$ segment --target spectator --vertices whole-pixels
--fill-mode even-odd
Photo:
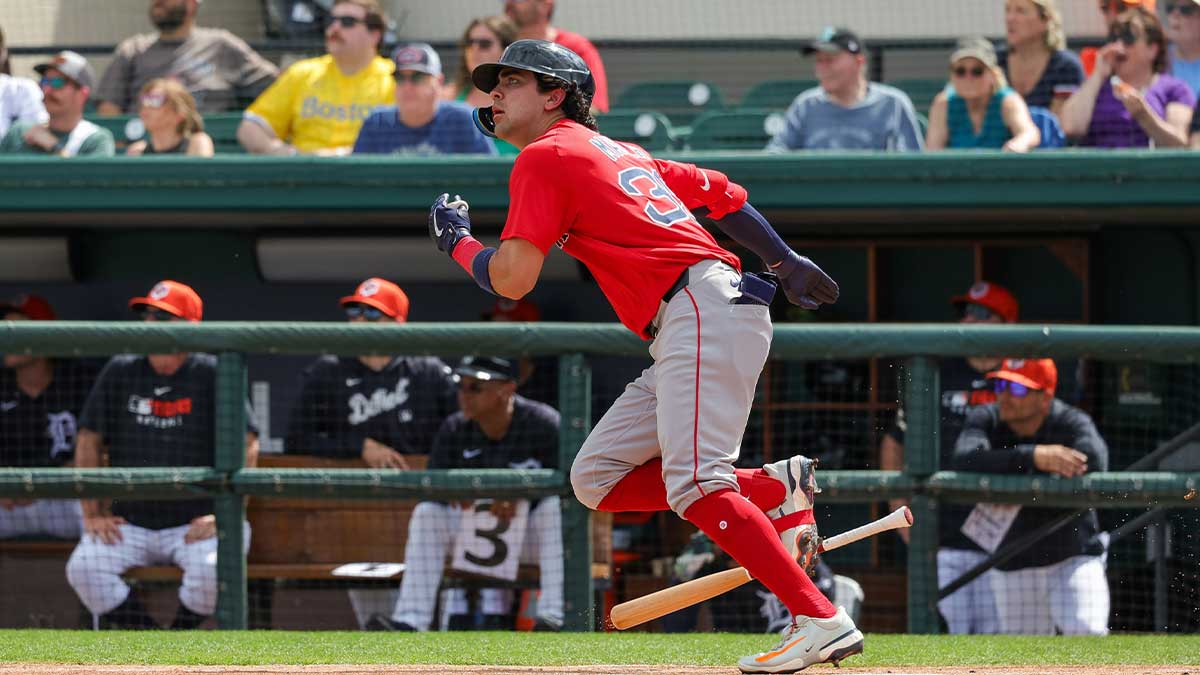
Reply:
[[[1170,70],[1173,75],[1187,83],[1194,95],[1200,95],[1200,0],[1172,0],[1167,6],[1166,35],[1170,43]]]
[[[1105,148],[1183,147],[1187,145],[1187,131],[1196,97],[1184,82],[1165,73],[1168,55],[1166,39],[1161,24],[1153,13],[1141,7],[1125,11],[1111,24],[1108,43],[1099,50],[1094,70],[1081,87],[1067,101],[1063,108],[1062,123],[1067,136],[1080,139],[1082,145]]]
[[[994,402],[996,397],[984,375],[1001,366],[1002,357],[973,356],[962,359],[946,359],[940,362],[941,409],[939,416],[940,466],[947,471],[953,463],[955,443],[969,411],[975,407]],[[980,546],[963,534],[960,529],[971,509],[962,505],[943,502],[939,510],[939,546],[937,560],[939,586],[945,586],[987,557]],[[986,574],[938,603],[951,634],[991,634],[999,631],[995,602],[989,579]],[[1008,290],[994,283],[980,281],[971,286],[967,292],[950,300],[960,313],[960,324],[999,324],[1016,322],[1020,306]],[[880,447],[880,468],[884,470],[902,470],[904,462],[906,424],[904,411],[901,407],[893,424],[883,436]],[[905,504],[908,500],[892,500],[890,505],[893,509]],[[897,530],[907,544],[909,538],[909,530]]]
[[[440,93],[444,80],[439,57],[430,45],[422,42],[399,46],[391,55],[395,66],[395,106],[380,107],[364,121],[354,145],[354,154],[401,154],[424,155],[451,154],[496,154],[496,147],[473,123],[471,109],[459,103],[440,100]]]
[[[1067,97],[1076,90],[1085,77],[1078,57],[1066,49],[1066,41],[1061,17],[1056,0],[1005,0],[1006,48],[997,52],[998,63],[1014,90],[1022,96],[1028,106],[1046,108],[1058,116]]]
[[[169,79],[155,79],[145,84],[139,95],[139,116],[146,130],[147,138],[131,144],[125,153],[132,156],[151,154],[184,154],[193,156],[210,157],[214,154],[213,139],[204,132],[204,123],[191,95],[178,81]]]
[[[48,115],[47,123],[14,122],[0,142],[0,153],[43,154],[54,154],[65,157],[78,156],[112,156],[116,150],[112,133],[82,118],[84,109],[94,82],[94,73],[84,57],[72,51],[61,51],[49,62],[36,65],[34,70],[41,75],[40,85]]]
[[[24,121],[33,124],[43,124],[48,121],[48,116],[42,102],[43,97],[37,83],[25,78],[12,77],[7,47],[2,29],[0,31],[0,139],[4,136],[13,122]]]
[[[595,91],[591,104],[593,112],[608,112],[609,104],[607,78],[603,62],[596,47],[582,35],[551,25],[551,21],[555,8],[555,0],[505,0],[505,12],[511,18],[518,28],[517,39],[534,39],[555,42],[568,48],[580,56],[584,60],[594,79]]]
[[[354,357],[322,356],[301,372],[299,398],[290,416],[285,452],[337,458],[362,458],[370,467],[408,469],[403,454],[429,454],[437,428],[455,408],[455,386],[449,367],[438,358],[395,356],[371,354]],[[340,299],[347,320],[353,323],[404,323],[409,310],[409,299],[397,285],[384,279],[370,278],[359,284],[354,294]]]
[[[1026,152],[1038,146],[1040,135],[1021,96],[1008,86],[1005,76],[999,67],[992,44],[984,38],[967,38],[960,40],[950,59],[950,85],[935,97],[931,107],[925,147],[930,150],[955,149],[1001,149],[1012,152]]]
[[[1052,359],[1009,360],[986,377],[994,384],[998,402],[971,409],[956,443],[953,469],[960,471],[1072,478],[1108,468],[1108,451],[1091,418],[1084,412],[1054,398],[1058,372]],[[1094,509],[1088,509],[1062,528],[998,566],[991,580],[997,605],[1001,633],[1032,634],[1107,635],[1110,601],[1104,561],[1105,550]],[[975,510],[989,513],[988,518],[998,525],[1013,517],[1005,532],[990,547],[1001,548],[1052,521],[1075,512],[1074,508],[1008,507],[980,504]],[[970,535],[970,516],[963,530]]]
[[[517,26],[504,14],[473,19],[464,32],[460,44],[462,56],[454,81],[448,84],[443,91],[444,98],[462,102],[473,108],[488,107],[493,103],[490,94],[476,88],[471,78],[471,73],[476,66],[486,62],[498,62],[504,49],[516,40]],[[517,148],[508,142],[497,138],[492,140],[500,155],[509,156],[518,154]]]
[[[1155,13],[1156,0],[1100,0],[1099,7],[1105,26],[1110,26],[1117,18],[1121,14],[1127,10],[1142,6],[1152,13]],[[1097,55],[1099,49],[1095,47],[1085,47],[1080,50],[1080,57],[1086,76],[1090,76],[1094,71]]]
[[[3,355],[3,368],[0,372],[0,464],[9,467],[59,467],[72,465],[78,417],[96,372],[77,360],[55,359],[12,353]],[[77,539],[81,531],[81,517],[78,500],[0,498],[0,538],[30,535]],[[0,321],[54,320],[56,315],[46,299],[33,295],[25,295],[0,304]]]
[[[240,38],[225,29],[195,27],[196,17],[201,0],[150,0],[148,14],[158,32],[132,36],[119,44],[96,92],[97,110],[102,116],[136,112],[138,107],[137,95],[151,80],[166,78],[177,80],[195,99],[198,110],[204,113],[218,113],[239,108],[242,101],[256,97],[278,76],[278,68],[258,54]]]
[[[560,414],[551,406],[526,399],[516,393],[517,368],[514,361],[492,357],[465,357],[453,371],[460,380],[458,397],[461,411],[450,416],[438,431],[428,465],[428,469],[522,469],[557,468]],[[400,594],[391,616],[375,615],[368,624],[368,630],[428,631],[433,619],[434,607],[446,557],[452,551],[463,506],[426,501],[414,507],[405,552],[405,570],[400,587]],[[561,504],[558,496],[548,496],[531,503],[520,560],[539,564],[541,593],[537,603],[535,630],[560,630],[563,622],[563,555],[561,533]],[[485,588],[481,595],[485,629],[510,628],[508,591]],[[512,519],[518,504],[512,500],[492,500],[491,512],[501,519]],[[463,599],[452,597],[450,615],[462,612]],[[452,619],[451,629],[465,627]]]
[[[350,153],[362,123],[377,106],[392,104],[395,93],[392,62],[378,55],[387,21],[378,0],[335,0],[325,30],[326,55],[300,61],[292,65],[248,108],[237,132],[238,141],[251,153],[281,155],[304,153],[323,155],[345,155]]]
[[[171,628],[195,628],[214,612],[217,598],[216,554],[218,545],[212,498],[166,501],[115,499],[110,504],[94,499],[81,500],[84,535],[68,561],[66,572],[70,585],[103,627],[157,628],[137,596],[121,578],[124,571],[137,566],[172,564],[183,569],[179,606]],[[76,449],[76,466],[85,468],[100,467],[103,453],[112,467],[213,466],[215,460],[216,356],[199,353],[116,355],[105,365],[83,407]],[[201,321],[203,305],[200,296],[188,285],[165,279],[154,286],[147,296],[131,298],[128,306],[144,321]],[[251,422],[245,437],[246,466],[255,466],[258,452],[257,434]],[[243,536],[248,546],[249,524],[243,522]]]
[[[768,142],[767,149],[773,151],[802,150],[884,150],[921,151],[923,144],[918,119],[912,103],[906,94],[890,86],[868,82],[865,73],[866,60],[863,42],[848,29],[827,28],[818,38],[803,48],[804,55],[815,55],[815,73],[821,85],[798,95],[785,114],[786,125]]]
[[[558,401],[558,356],[551,355],[536,357],[522,356],[518,361],[518,386],[525,397],[552,405],[556,405]],[[498,322],[537,322],[541,320],[540,308],[528,297],[517,300],[502,297],[498,297],[489,311],[483,313],[481,318],[487,321]]]

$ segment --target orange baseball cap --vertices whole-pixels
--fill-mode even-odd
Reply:
[[[30,294],[23,294],[4,302],[0,302],[0,315],[12,312],[20,313],[32,320],[54,320],[58,317],[47,300],[41,296]]]
[[[128,304],[131,309],[136,309],[140,306],[148,306],[156,308],[188,321],[195,322],[201,321],[203,312],[203,303],[199,295],[190,286],[173,280],[164,280],[157,283],[145,297],[133,297]]]
[[[972,285],[965,294],[954,296],[951,300],[952,305],[961,311],[966,304],[977,304],[985,307],[1001,317],[1007,322],[1011,323],[1017,321],[1019,310],[1019,305],[1012,293],[1002,286],[988,281],[979,281]]]
[[[343,307],[349,304],[358,303],[370,306],[401,322],[406,321],[409,310],[409,299],[400,287],[394,283],[381,278],[370,278],[359,284],[354,294],[341,298],[340,303]]]
[[[514,300],[506,298],[498,298],[490,312],[484,313],[484,318],[494,321],[521,322],[535,322],[540,320],[540,311],[534,303],[526,299]]]
[[[990,372],[985,376],[990,379],[1000,379],[1018,383],[1035,390],[1042,390],[1053,396],[1057,383],[1057,369],[1053,359],[1006,359],[998,370]]]

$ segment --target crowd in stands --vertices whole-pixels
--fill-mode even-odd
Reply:
[[[40,83],[9,75],[2,32],[0,45],[0,151],[103,156],[115,152],[110,134],[83,118],[90,104],[99,116],[138,114],[146,130],[142,138],[123,149],[126,154],[180,153],[205,157],[213,153],[204,133],[204,114],[238,112],[239,102],[253,99],[236,131],[236,143],[253,154],[338,156],[356,153],[425,155],[453,153],[515,155],[515,147],[480,133],[470,121],[471,109],[490,105],[490,94],[476,89],[468,74],[476,65],[497,60],[508,45],[523,37],[550,40],[575,50],[587,63],[596,81],[594,113],[610,111],[607,76],[598,49],[582,35],[552,24],[556,0],[506,0],[503,14],[472,18],[461,35],[459,67],[448,79],[437,52],[425,42],[402,43],[386,57],[380,55],[389,23],[379,0],[337,0],[323,17],[325,54],[292,64],[282,71],[227,30],[197,26],[200,0],[151,0],[148,17],[157,30],[123,40],[99,80],[81,55],[65,51],[37,67]],[[1160,9],[1153,0],[1108,0],[1099,5],[1109,32],[1104,46],[1068,51],[1057,0],[1005,0],[1005,38],[998,46],[981,37],[964,37],[950,55],[947,84],[930,100],[912,100],[905,91],[867,79],[867,45],[849,28],[829,28],[800,50],[811,57],[818,86],[797,93],[764,145],[767,151],[1000,149],[1015,152],[1057,147],[1140,148],[1200,147],[1200,119],[1193,120],[1200,80],[1200,4],[1195,0],[1171,0]]]

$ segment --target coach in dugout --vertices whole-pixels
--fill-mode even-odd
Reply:
[[[1086,413],[1055,398],[1057,368],[1051,359],[1007,359],[998,370],[988,374],[998,401],[971,410],[956,444],[953,469],[961,471],[1073,478],[1094,471],[1107,471],[1108,450],[1092,419]],[[1095,510],[1087,509],[1061,528],[998,566],[992,577],[1001,632],[1015,634],[1107,635],[1110,600],[1105,570],[1105,538],[1100,534]],[[1063,516],[1074,513],[1074,509],[1008,505],[978,504],[962,525],[962,531],[990,553]]]
[[[212,498],[165,501],[81,499],[84,535],[67,563],[67,579],[84,604],[97,617],[100,628],[158,628],[136,595],[121,576],[132,567],[171,564],[183,569],[178,608],[171,629],[195,628],[214,612],[217,599],[216,555],[218,542]],[[99,467],[105,452],[111,467],[213,466],[215,460],[216,356],[198,353],[116,355],[105,365],[83,407],[76,449],[76,467]],[[190,286],[166,279],[155,285],[147,296],[130,299],[129,306],[143,321],[201,321],[202,299]],[[255,466],[258,452],[257,433],[251,422],[246,433],[246,465]],[[243,534],[248,548],[249,524],[243,522]]]
[[[449,366],[436,357],[377,355],[341,357],[321,356],[301,373],[299,398],[290,415],[285,451],[291,454],[305,454],[344,459],[361,457],[370,467],[408,469],[404,454],[430,454],[435,432],[444,419],[457,409],[456,388]],[[405,323],[409,309],[409,298],[396,284],[378,277],[361,282],[353,294],[340,300],[348,322]]]
[[[326,22],[325,35],[326,55],[297,62],[291,66],[247,108],[237,131],[237,139],[250,153],[277,155],[315,154],[336,156],[350,153],[363,122],[376,107],[391,104],[395,93],[392,62],[378,54],[387,21],[378,0],[335,0]]]
[[[493,357],[464,357],[453,372],[460,379],[458,394],[461,411],[450,416],[438,431],[428,465],[428,469],[534,469],[558,467],[559,412],[552,407],[517,395],[518,364],[515,360]],[[405,553],[406,568],[393,614],[373,616],[367,630],[429,631],[445,563],[459,535],[462,506],[423,500],[414,508]],[[534,631],[558,631],[563,625],[564,574],[561,529],[561,503],[558,496],[549,496],[533,502],[528,513],[526,534],[520,551],[512,551],[523,562],[538,563],[540,586]],[[467,603],[461,589],[443,593],[443,608],[451,630],[473,629],[497,630],[513,628],[509,614],[512,603],[511,590],[487,588],[481,590],[482,625],[476,626],[465,612]],[[506,550],[495,536],[506,530],[517,508],[517,501],[494,499],[489,509],[503,524],[485,533],[494,552]]]

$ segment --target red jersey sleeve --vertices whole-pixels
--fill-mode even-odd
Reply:
[[[748,193],[743,187],[729,180],[726,175],[718,171],[701,168],[691,164],[659,159],[655,159],[658,171],[668,186],[684,203],[690,210],[702,206],[708,207],[713,218],[720,218],[741,208],[748,198]]]
[[[568,183],[564,178],[565,170],[553,144],[533,143],[517,155],[509,180],[510,203],[506,222],[500,240],[519,238],[532,242],[543,254],[548,254],[551,248],[569,229],[571,218],[569,214],[570,197]]]

